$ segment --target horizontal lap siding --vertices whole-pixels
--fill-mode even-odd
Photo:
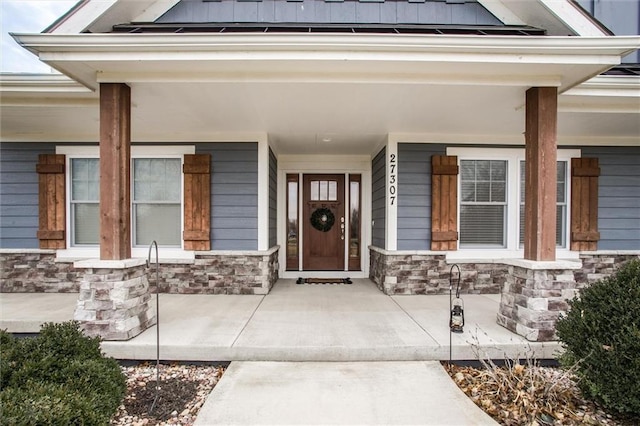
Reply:
[[[372,219],[373,223],[372,228],[372,245],[378,247],[385,248],[386,232],[385,224],[386,220],[386,200],[385,193],[386,187],[385,183],[386,171],[386,147],[373,159],[372,164]]]
[[[272,247],[277,244],[277,159],[271,150],[269,150],[269,246]]]
[[[640,147],[584,147],[582,151],[582,157],[598,157],[601,171],[599,179],[598,204],[598,226],[600,234],[598,245],[598,250],[640,250]]]
[[[446,149],[445,145],[429,144],[398,143],[398,219],[397,246],[399,250],[430,250],[431,238],[431,155],[446,155]]]
[[[501,25],[502,23],[477,2],[469,1],[462,3],[435,1],[418,2],[400,1],[367,2],[363,1],[328,2],[319,0],[289,1],[283,0],[241,1],[199,1],[182,1],[155,22],[160,23],[197,23],[212,22],[295,23],[345,23],[368,24],[441,24],[468,25]]]
[[[257,250],[258,222],[258,156],[257,143],[204,143],[196,145],[196,153],[201,154],[208,153],[212,155],[211,194],[211,250]]]
[[[39,244],[36,234],[39,226],[38,209],[38,193],[39,183],[36,167],[39,154],[55,154],[55,144],[37,143],[0,143],[0,248],[14,249],[38,248]]]

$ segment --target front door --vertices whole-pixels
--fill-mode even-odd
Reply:
[[[303,216],[302,220],[304,240],[303,249],[303,270],[344,270],[345,224],[345,216],[344,175],[334,174],[315,174],[303,176]]]

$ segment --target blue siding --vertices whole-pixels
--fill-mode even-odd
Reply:
[[[212,157],[211,200],[212,221],[211,226],[212,232],[211,246],[212,250],[257,250],[258,198],[258,150],[257,143],[203,143],[196,145],[196,153],[210,153]]]
[[[640,250],[640,147],[583,147],[582,152],[582,157],[598,157],[601,171],[599,182],[598,217],[598,224],[600,235],[598,250]]]
[[[578,3],[587,11],[616,35],[640,35],[640,1],[636,0],[578,0]],[[637,51],[623,58],[623,63],[640,63],[640,52]]]
[[[55,154],[55,145],[47,143],[0,143],[0,248],[14,249],[38,248],[39,244],[36,234],[39,226],[38,209],[38,175],[35,170],[39,154]]]
[[[386,148],[383,148],[372,161],[372,219],[373,223],[372,230],[372,245],[385,249],[386,233],[386,169]]]
[[[277,244],[277,159],[271,149],[269,151],[269,246],[272,247]]]
[[[398,217],[397,246],[399,250],[429,250],[431,233],[431,155],[446,155],[446,146],[437,144],[426,144],[398,143]]]
[[[418,24],[473,25],[502,25],[502,23],[475,0],[455,1],[427,0],[422,2],[402,1],[332,1],[310,0],[299,1],[277,0],[266,0],[258,1],[236,0],[207,1],[199,0],[183,0],[156,21],[158,23],[202,23],[206,22],[229,23],[345,23],[368,24]]]

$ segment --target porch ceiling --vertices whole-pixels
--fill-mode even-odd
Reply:
[[[137,141],[182,141],[255,140],[255,135],[267,135],[280,154],[369,154],[391,133],[408,134],[424,141],[498,143],[523,143],[524,119],[524,93],[530,86],[557,86],[562,92],[618,63],[621,55],[640,44],[639,38],[622,38],[613,43],[611,38],[593,38],[422,36],[268,35],[190,35],[183,37],[160,35],[16,35],[17,40],[45,62],[95,90],[101,82],[125,82],[132,87],[132,140]],[[43,84],[28,92],[10,91],[2,81],[2,140],[39,141],[97,141],[99,133],[98,94],[78,86],[71,92],[61,93]],[[565,128],[573,138],[581,132],[575,116],[592,123],[591,111],[580,110],[560,114],[560,137]],[[626,120],[609,120],[620,137],[637,136],[637,128]]]

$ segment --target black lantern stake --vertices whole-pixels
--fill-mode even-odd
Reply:
[[[450,314],[449,323],[449,327],[450,331],[449,336],[449,365],[452,365],[452,333],[462,333],[464,324],[464,308],[462,299],[460,297],[460,286],[461,272],[458,264],[453,264],[450,270],[449,301],[449,310]],[[457,270],[456,291],[456,296],[453,300],[452,293],[454,280],[453,271],[455,267]]]
[[[463,301],[460,297],[460,284],[461,274],[459,265],[455,264],[451,267],[450,274],[450,319],[449,324],[451,332],[458,333],[462,333],[464,324],[464,305]],[[453,272],[454,266],[458,271],[456,285],[456,290],[455,297],[452,301],[452,291],[454,280]]]

